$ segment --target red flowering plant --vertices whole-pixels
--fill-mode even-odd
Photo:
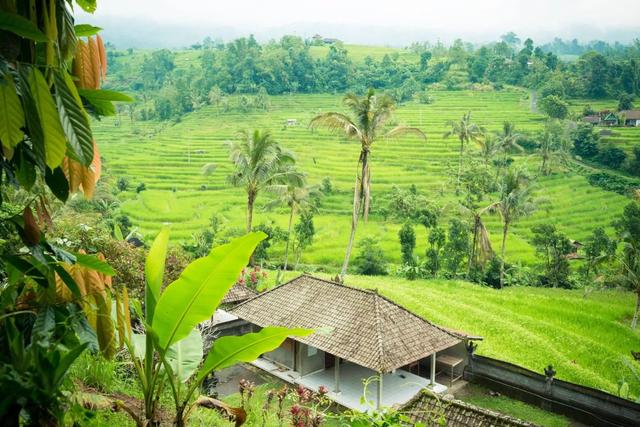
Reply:
[[[266,280],[268,276],[267,272],[263,270],[258,266],[251,267],[247,267],[242,270],[238,279],[236,283],[239,285],[243,285],[255,290],[260,291],[264,290],[266,284]]]

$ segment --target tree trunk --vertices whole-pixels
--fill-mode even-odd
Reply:
[[[504,286],[504,273],[505,255],[506,243],[508,231],[508,223],[505,223],[503,227],[503,234],[501,250],[500,271],[500,283],[499,287],[501,290]]]
[[[640,308],[640,289],[639,289],[635,292],[637,293],[637,297],[635,309],[631,324],[631,328],[635,329],[637,326]]]
[[[247,202],[247,222],[246,233],[250,233],[252,229],[253,209],[254,207],[255,195],[251,192],[248,193]]]
[[[472,266],[472,264],[476,264],[475,260],[476,254],[476,249],[479,225],[479,218],[475,215],[474,220],[473,241],[468,261],[467,272],[467,278],[469,278]]]
[[[283,271],[284,273],[287,269],[289,248],[291,236],[292,223],[294,214],[295,205],[292,204],[290,214],[288,225],[288,230],[287,239],[285,247],[284,262]]]
[[[461,177],[462,166],[464,147],[464,139],[461,138],[460,141],[459,165],[459,167],[457,177],[456,191],[456,195],[459,194],[460,189]]]
[[[355,238],[359,217],[361,203],[363,186],[364,186],[363,179],[367,166],[367,154],[363,151],[360,158],[362,165],[362,172],[357,173],[354,191],[351,231],[348,244],[346,251],[344,260],[340,275],[340,279],[343,280],[346,275],[352,250]]]

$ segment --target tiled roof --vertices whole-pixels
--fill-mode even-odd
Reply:
[[[625,119],[632,120],[640,120],[640,110],[624,110],[619,113],[620,115],[625,117]]]
[[[424,390],[402,407],[400,411],[409,417],[414,424],[420,423],[428,427],[433,427],[445,425],[449,427],[533,427],[537,425],[476,406],[459,400],[440,397],[427,390]]]
[[[416,315],[373,291],[359,289],[305,275],[263,293],[235,307],[231,313],[249,322],[262,327],[269,326],[300,327],[315,329],[330,328],[329,333],[317,332],[307,337],[294,339],[378,372],[389,372],[459,343],[464,337],[454,332],[438,326]]]
[[[229,304],[238,303],[249,299],[253,297],[258,293],[251,289],[246,286],[235,283],[227,293],[222,300],[221,304]]]

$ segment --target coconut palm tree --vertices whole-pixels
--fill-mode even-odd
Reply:
[[[270,133],[265,131],[256,130],[252,132],[245,131],[241,132],[239,140],[228,143],[230,158],[236,169],[228,177],[228,181],[235,186],[244,188],[247,194],[247,214],[246,229],[249,233],[252,229],[253,213],[255,200],[260,191],[269,186],[277,184],[304,185],[304,176],[292,167],[296,163],[293,153],[281,147],[278,142],[273,139]]]
[[[468,259],[467,272],[467,276],[469,276],[472,268],[481,265],[493,257],[494,253],[492,248],[488,231],[482,219],[482,216],[496,207],[496,202],[483,206],[478,206],[473,200],[468,200],[461,204],[462,209],[465,214],[469,215],[473,224],[473,236]]]
[[[640,244],[629,239],[622,242],[623,250],[623,254],[620,260],[622,268],[621,281],[636,294],[636,302],[634,312],[631,323],[631,328],[635,329],[637,327],[640,310]]]
[[[463,155],[465,147],[465,145],[472,141],[477,142],[481,140],[484,132],[482,128],[474,123],[471,122],[471,111],[463,115],[459,121],[448,121],[447,124],[451,129],[444,134],[445,139],[452,136],[457,136],[460,142],[459,165],[457,177],[456,193],[459,193],[462,168]]]
[[[353,94],[345,95],[344,104],[353,112],[352,116],[337,112],[331,112],[320,114],[313,118],[310,123],[310,128],[324,127],[330,130],[344,135],[348,138],[357,141],[360,145],[360,151],[355,182],[352,217],[351,232],[340,276],[342,280],[346,274],[357,228],[359,216],[362,215],[364,220],[367,221],[370,204],[371,186],[370,155],[373,145],[380,137],[387,138],[396,137],[407,134],[413,134],[426,139],[425,134],[417,128],[404,126],[397,126],[383,133],[395,109],[395,102],[387,95],[377,96],[372,88],[362,99]]]
[[[478,140],[478,146],[480,150],[480,156],[481,156],[486,169],[488,170],[490,164],[492,160],[499,151],[501,147],[499,139],[493,135],[487,134],[482,138]]]
[[[315,191],[315,187],[309,187],[303,178],[302,182],[290,182],[283,184],[276,184],[270,186],[266,189],[277,197],[266,206],[270,207],[277,204],[286,204],[289,209],[289,215],[287,233],[287,238],[285,246],[284,263],[281,271],[278,275],[277,281],[280,282],[282,274],[287,270],[292,227],[295,214],[301,209],[311,206],[310,198]]]
[[[528,216],[535,208],[535,204],[532,193],[533,184],[523,169],[509,169],[499,184],[498,189],[499,198],[495,205],[494,209],[500,214],[503,226],[502,237],[500,267],[500,288],[504,287],[504,271],[505,253],[508,234],[511,225],[523,216]]]
[[[497,181],[502,170],[502,168],[507,167],[507,157],[509,153],[516,152],[523,152],[524,149],[518,142],[521,136],[516,130],[515,126],[512,122],[506,121],[503,124],[502,133],[498,134],[499,145],[499,149],[503,154],[502,164],[498,165],[496,179]]]
[[[541,159],[540,173],[544,175],[549,175],[552,171],[554,164],[563,163],[567,163],[569,148],[569,139],[565,137],[564,130],[560,124],[556,122],[550,122],[545,125],[545,130],[540,141],[540,145],[537,152]]]

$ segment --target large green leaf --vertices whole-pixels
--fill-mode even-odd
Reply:
[[[61,122],[70,145],[79,161],[85,166],[89,166],[93,162],[94,150],[93,138],[88,118],[82,106],[82,103],[72,79],[68,73],[60,71],[54,71],[54,80],[56,101]]]
[[[0,78],[0,140],[5,147],[11,148],[16,146],[23,138],[23,132],[21,128],[25,126],[25,119],[20,100],[17,95],[15,84],[11,77],[8,73]]]
[[[40,42],[45,42],[48,40],[45,34],[40,31],[34,23],[20,15],[3,11],[0,11],[0,30],[8,31],[18,35],[21,37]]]
[[[201,362],[203,357],[203,343],[201,333],[195,328],[187,337],[173,344],[167,351],[165,356],[167,361],[170,365],[174,375],[182,382],[186,382],[193,374],[197,369]]]
[[[146,322],[150,324],[153,320],[157,302],[160,297],[160,292],[162,287],[164,274],[166,254],[168,245],[169,231],[167,228],[163,228],[153,242],[146,259],[145,264],[145,278],[146,282],[145,289],[145,316]]]
[[[135,100],[133,98],[123,93],[115,91],[99,89],[87,89],[81,88],[79,90],[79,94],[91,102],[94,101],[126,102],[132,102]]]
[[[82,266],[96,271],[106,275],[111,276],[115,275],[115,270],[106,262],[101,260],[93,255],[84,254],[78,253],[73,253],[76,259],[76,263]]]
[[[212,371],[226,368],[240,362],[250,362],[256,359],[262,354],[273,350],[280,346],[285,339],[290,336],[305,336],[314,332],[313,330],[298,328],[291,329],[282,327],[267,327],[256,333],[251,333],[240,336],[228,336],[219,338],[215,340],[211,349],[208,354],[202,367],[198,373],[198,380],[203,379]]]
[[[190,264],[182,273],[179,278],[168,286],[162,294],[155,309],[152,325],[152,330],[157,338],[160,350],[164,351],[174,343],[188,335],[197,324],[211,317],[224,296],[236,281],[241,270],[247,263],[257,244],[267,236],[261,232],[254,232],[213,249],[208,256],[198,259]]]
[[[96,10],[97,4],[96,0],[76,0],[76,2],[85,12],[92,13]]]
[[[29,85],[31,92],[38,114],[44,137],[44,144],[46,164],[52,169],[54,169],[61,164],[66,152],[66,140],[64,132],[61,125],[57,109],[50,92],[49,87],[42,73],[37,68],[32,67],[29,76]]]
[[[131,337],[131,344],[133,348],[133,355],[140,360],[144,360],[146,351],[146,334],[138,334],[134,333]]]
[[[31,74],[31,66],[20,64],[19,69],[18,78],[26,124],[28,129],[27,133],[32,144],[35,161],[42,173],[49,170],[45,164],[45,146],[43,129],[39,118],[37,105],[29,86],[29,78]],[[66,179],[63,174],[64,180],[66,184]]]
[[[78,37],[87,37],[92,36],[96,34],[102,30],[102,28],[90,25],[91,24],[77,24],[79,25],[75,25],[75,35]]]

